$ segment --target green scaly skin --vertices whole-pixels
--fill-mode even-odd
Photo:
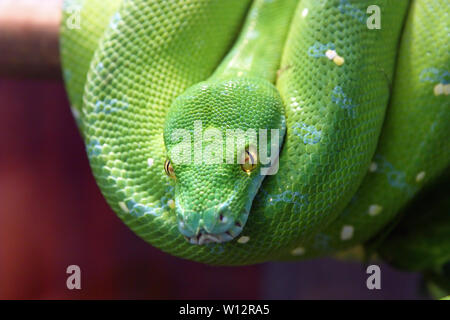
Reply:
[[[248,1],[186,0],[80,1],[82,8],[81,30],[71,30],[63,22],[61,33],[61,49],[67,89],[85,141],[92,170],[106,200],[118,215],[135,233],[154,246],[176,256],[209,264],[242,265],[274,260],[288,260],[315,257],[362,244],[382,230],[420,189],[440,175],[450,163],[449,126],[449,100],[446,94],[435,95],[448,81],[447,18],[448,4],[442,0],[394,1],[300,0]],[[209,128],[266,128],[286,130],[280,155],[278,173],[261,178],[256,169],[249,174],[242,171],[240,164],[179,165],[173,161],[175,180],[164,173],[164,164],[174,146],[170,138],[175,129],[185,129],[194,136],[194,121],[202,120],[203,132]],[[377,4],[381,9],[381,30],[368,30],[366,8]],[[345,62],[336,64],[324,54],[333,49]],[[104,22],[97,30],[91,21]]]

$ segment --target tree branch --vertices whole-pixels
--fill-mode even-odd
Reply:
[[[25,77],[31,77],[61,79],[59,49],[59,28],[61,17],[61,12],[62,0],[0,0],[0,76]]]

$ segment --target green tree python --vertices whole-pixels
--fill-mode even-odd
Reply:
[[[449,56],[448,47],[449,21],[447,0],[368,0],[254,0],[67,0],[64,4],[64,17],[61,30],[61,51],[65,81],[73,113],[82,134],[93,173],[106,200],[124,223],[149,244],[175,256],[214,265],[244,265],[276,260],[297,260],[337,253],[365,243],[389,230],[403,208],[422,189],[444,175],[450,162]],[[418,268],[440,274],[450,262],[449,213],[439,209],[434,231],[414,242],[410,238],[389,240],[383,255],[393,258],[406,250],[413,253],[403,260],[406,267],[425,260]],[[239,129],[248,134],[245,141],[231,146]],[[414,216],[404,215],[401,220],[412,222]],[[427,250],[412,250],[425,245]]]

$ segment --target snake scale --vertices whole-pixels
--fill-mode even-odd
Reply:
[[[107,202],[125,224],[151,245],[178,257],[215,265],[243,265],[275,260],[295,260],[327,255],[363,244],[389,229],[407,203],[422,189],[444,175],[450,162],[449,56],[448,51],[448,2],[444,0],[378,0],[362,1],[340,0],[103,0],[65,0],[61,33],[61,51],[65,81],[74,115],[86,145],[87,153],[94,176]],[[428,261],[417,268],[440,273],[450,261],[449,214],[437,209],[439,225],[426,239],[438,237],[423,250],[413,250],[424,245],[423,241],[393,240],[383,254],[394,259],[397,253],[407,250],[412,253],[404,265],[416,265],[413,261]],[[256,148],[250,142],[228,153],[221,149],[225,142],[213,143],[217,132],[238,129],[256,129],[256,139],[263,135],[258,129],[275,132]],[[174,149],[194,152],[200,150],[200,157],[187,164],[173,159]],[[369,28],[370,6],[379,8],[380,28]],[[241,158],[241,163],[205,162],[206,150],[221,160]],[[179,128],[192,139],[180,144],[172,139]],[[264,145],[272,160],[268,166],[257,152]],[[411,222],[414,216],[407,214],[401,219]],[[204,138],[205,143],[196,144],[195,137]],[[263,176],[262,169],[277,170]],[[76,14],[80,25],[72,27]]]

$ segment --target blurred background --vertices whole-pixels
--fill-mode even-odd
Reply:
[[[152,247],[133,234],[115,215],[105,202],[91,174],[83,143],[73,120],[59,70],[58,43],[58,31],[60,0],[0,0],[0,299],[420,299],[420,274],[399,272],[381,263],[381,290],[368,290],[366,286],[367,275],[363,266],[355,262],[346,262],[324,259],[292,263],[269,263],[245,267],[214,267],[175,258]],[[74,264],[81,267],[81,290],[68,290],[66,286],[66,267]]]

